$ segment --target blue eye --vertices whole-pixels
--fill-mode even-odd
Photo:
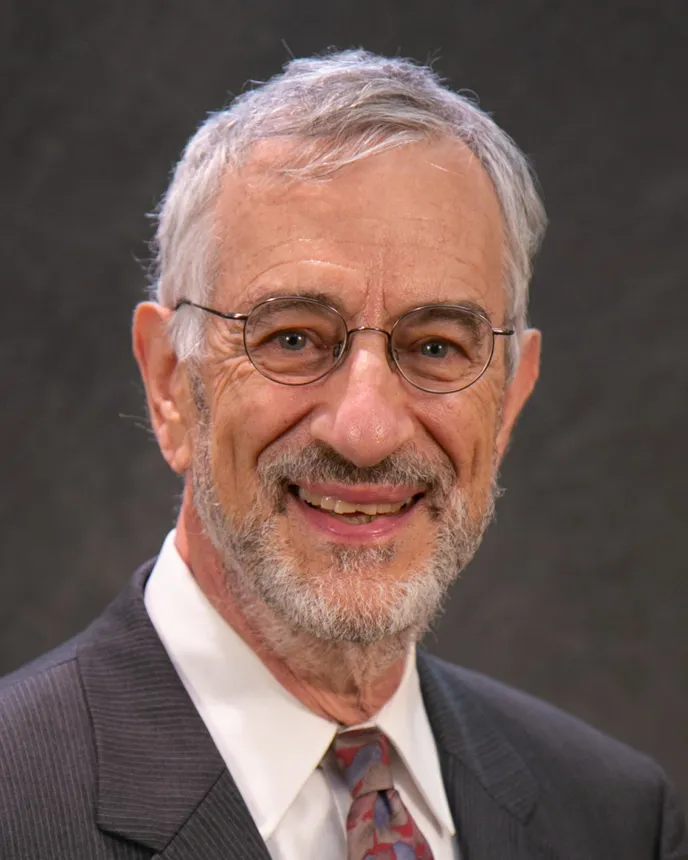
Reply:
[[[421,346],[420,352],[423,357],[436,358],[446,358],[450,350],[450,346],[446,341],[435,340],[431,341],[428,341]]]
[[[306,336],[298,332],[284,332],[277,335],[277,340],[283,349],[294,352],[303,350],[307,344],[307,340]]]

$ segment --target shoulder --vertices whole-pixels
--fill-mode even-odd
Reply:
[[[681,803],[662,768],[651,758],[610,737],[581,720],[539,699],[475,672],[449,664],[424,652],[419,652],[418,667],[427,711],[439,745],[450,749],[474,771],[489,753],[529,772],[538,788],[540,799],[538,814],[544,816],[555,831],[562,833],[571,830],[571,838],[579,838],[582,830],[598,834],[599,841],[621,839],[621,834],[648,834],[662,850],[657,856],[688,858],[688,840]]]
[[[19,743],[23,738],[34,737],[44,731],[54,734],[56,724],[67,711],[73,719],[85,706],[80,684],[76,657],[78,637],[26,665],[13,673],[0,679],[0,751],[4,751],[9,743]]]
[[[110,655],[127,635],[127,623],[135,609],[143,615],[142,586],[149,565],[136,573],[129,587],[88,628],[71,640],[0,680],[0,857],[15,860],[39,857],[46,860],[68,857],[72,860],[91,860],[117,855],[116,840],[100,830],[96,822],[98,750],[91,705],[87,695],[83,661],[93,655]],[[113,684],[127,688],[125,677],[114,679]],[[110,668],[100,666],[99,671],[110,673]],[[133,849],[126,856],[140,856]]]
[[[481,674],[448,663],[425,653],[419,661],[421,677],[434,688],[430,695],[429,708],[436,707],[438,701],[451,702],[462,712],[472,715],[473,720],[486,722],[503,736],[533,768],[565,766],[569,778],[579,772],[589,775],[591,770],[601,776],[607,769],[620,777],[634,775],[652,778],[662,772],[659,766],[650,758],[607,735],[581,720],[542,700]]]
[[[0,857],[54,856],[51,851],[65,850],[65,856],[81,857],[81,853],[60,845],[60,835],[67,821],[90,821],[94,801],[95,750],[85,701],[81,687],[76,657],[76,642],[71,642],[0,681]],[[47,835],[51,846],[41,846]]]
[[[89,735],[85,700],[82,692],[76,658],[77,638],[0,680],[0,760],[4,772],[24,770],[29,778],[32,768],[41,759],[50,758],[55,759],[69,751],[82,757],[85,751],[83,739]]]

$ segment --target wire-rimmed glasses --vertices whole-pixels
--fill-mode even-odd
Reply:
[[[475,383],[486,371],[493,356],[496,336],[512,336],[513,328],[495,328],[484,314],[470,307],[450,304],[430,304],[413,308],[400,316],[389,331],[365,326],[349,330],[344,318],[337,309],[317,299],[297,296],[277,296],[260,302],[248,313],[227,313],[183,299],[175,306],[175,312],[184,306],[192,307],[226,320],[244,323],[243,342],[247,357],[261,374],[274,382],[290,386],[305,385],[323,379],[342,363],[347,354],[354,334],[368,331],[384,335],[387,341],[387,351],[390,362],[409,383],[424,392],[442,394],[460,391]]]

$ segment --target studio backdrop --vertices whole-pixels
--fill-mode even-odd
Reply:
[[[290,56],[354,46],[431,61],[455,88],[471,90],[531,157],[541,179],[551,224],[532,287],[532,321],[545,332],[542,376],[504,465],[497,521],[426,644],[435,652],[544,697],[656,757],[688,796],[688,350],[688,6],[681,0],[584,0],[577,2],[450,0],[251,0],[124,0],[4,0],[0,5],[1,360],[0,406],[0,671],[8,671],[76,632],[104,607],[139,563],[155,554],[176,513],[181,485],[168,471],[147,426],[142,392],[128,342],[132,308],[143,295],[151,212],[186,139],[208,112],[223,105],[250,81],[273,75]]]

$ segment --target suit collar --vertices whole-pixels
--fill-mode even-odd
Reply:
[[[151,562],[138,570],[128,588],[83,635],[78,650],[78,662],[94,731],[98,765],[97,821],[102,830],[144,845],[171,858],[201,856],[206,860],[225,858],[268,858],[267,850],[240,795],[153,628],[143,603],[143,587],[152,567]],[[179,846],[192,837],[194,850],[179,853]]]
[[[423,696],[438,747],[455,759],[463,767],[470,771],[481,786],[494,800],[522,822],[526,823],[538,799],[539,786],[527,765],[508,740],[492,724],[482,711],[476,696],[463,685],[455,668],[431,657],[424,651],[418,650],[418,666]]]
[[[446,791],[454,818],[462,859],[479,858],[483,860],[558,860],[539,810],[540,786],[524,759],[483,710],[478,695],[463,682],[461,671],[418,650],[418,667],[424,701],[439,751]]]
[[[170,860],[270,860],[267,851],[239,792],[185,690],[145,611],[142,589],[153,566],[151,562],[138,570],[128,588],[82,636],[77,657],[92,721],[98,762],[97,821],[102,830],[144,845]],[[424,701],[440,755],[443,778],[456,827],[463,858],[479,857],[483,860],[558,860],[541,828],[533,826],[540,791],[538,783],[521,756],[482,711],[478,697],[462,683],[459,672],[422,652],[418,656],[418,667]]]

